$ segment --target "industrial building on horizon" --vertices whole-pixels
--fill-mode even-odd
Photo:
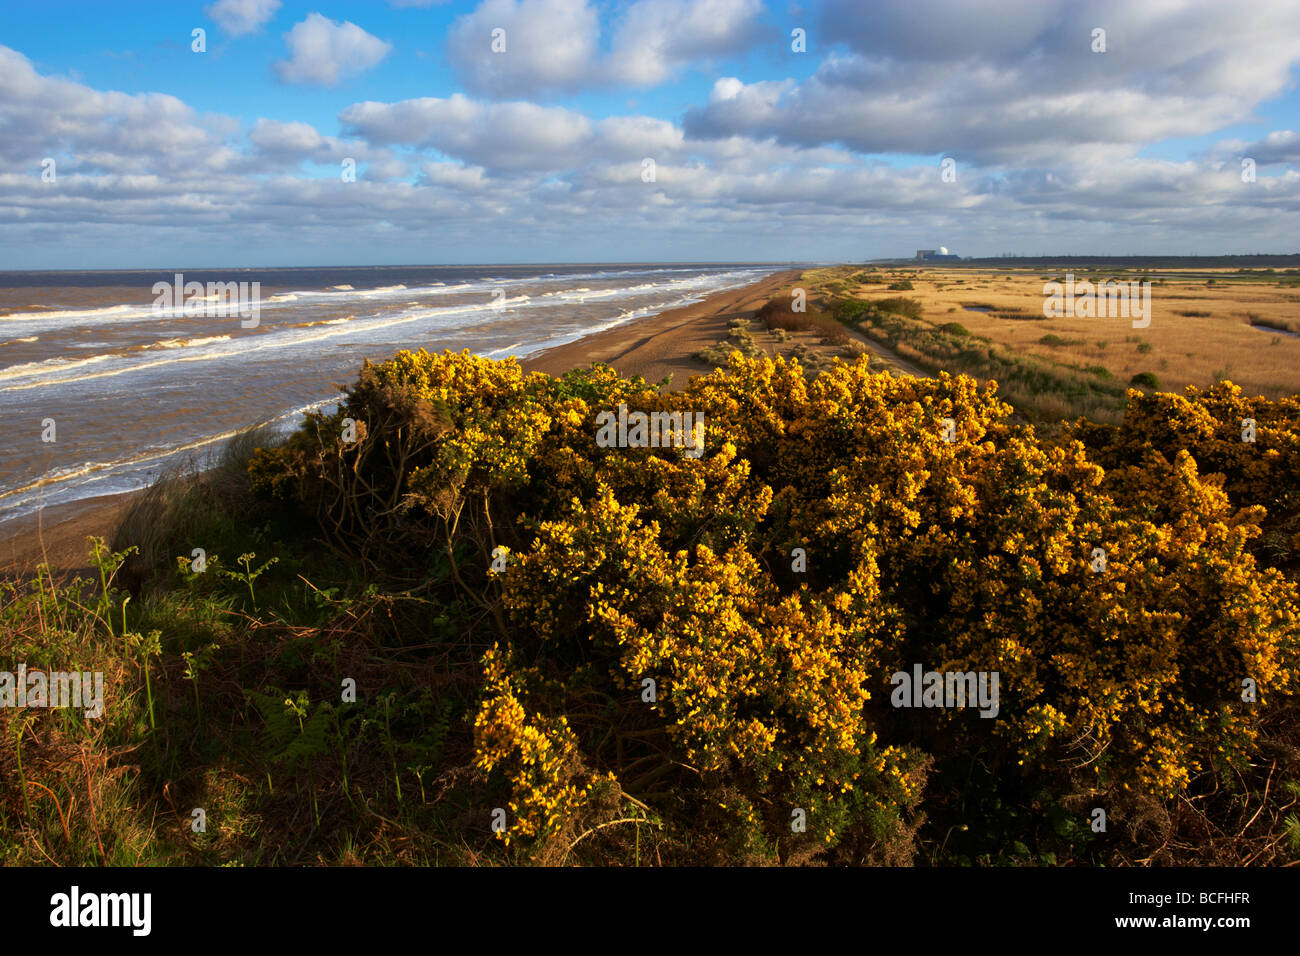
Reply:
[[[918,249],[916,255],[916,260],[921,261],[934,261],[955,260],[961,257],[949,253],[948,248],[940,246],[937,250],[933,249]]]

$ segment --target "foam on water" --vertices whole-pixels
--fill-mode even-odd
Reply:
[[[40,283],[15,281],[0,290],[0,416],[15,421],[54,419],[58,427],[58,442],[42,443],[35,425],[0,458],[0,521],[46,504],[143,487],[167,464],[220,444],[255,420],[291,429],[304,411],[338,402],[336,384],[352,381],[363,358],[383,360],[401,348],[464,349],[491,357],[526,356],[754,281],[776,267],[687,266],[550,268],[544,272],[520,267],[454,267],[329,270],[247,270],[238,277],[263,283],[259,325],[245,328],[238,318],[187,314],[185,308],[155,310],[146,294],[156,276],[138,272],[115,285],[97,275],[64,287],[48,284],[48,307],[43,308]]]

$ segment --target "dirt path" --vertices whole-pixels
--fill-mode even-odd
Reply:
[[[931,373],[924,371],[910,361],[902,359],[897,353],[855,330],[849,330],[866,344],[874,356],[877,356],[903,373],[917,377],[929,377]]]

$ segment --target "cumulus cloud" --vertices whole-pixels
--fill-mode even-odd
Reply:
[[[281,6],[281,0],[219,0],[205,8],[206,15],[217,23],[224,32],[232,36],[238,36],[254,32],[267,23]]]
[[[293,170],[308,162],[323,165],[337,165],[348,159],[359,164],[365,164],[364,176],[371,180],[390,180],[409,176],[410,168],[389,150],[358,140],[344,140],[323,134],[309,123],[289,122],[259,118],[248,133],[249,152],[242,157],[239,166],[240,172],[257,173]]]
[[[840,143],[862,153],[950,154],[975,163],[1023,165],[1069,158],[1121,157],[1162,138],[1200,135],[1249,118],[1255,105],[1286,90],[1300,55],[1300,8],[1289,0],[1261,0],[1248,19],[1227,6],[1175,3],[1150,6],[1088,0],[1011,0],[994,8],[926,0],[881,0],[867,4],[844,0],[828,0],[817,30],[849,48],[826,57],[809,79],[742,83],[732,77],[718,82],[708,103],[689,110],[684,120],[688,135],[699,137],[746,135],[801,145]],[[1106,30],[1106,53],[1092,52],[1092,30]]]
[[[684,153],[686,146],[682,130],[670,122],[647,116],[613,116],[595,122],[581,113],[563,107],[539,105],[525,101],[498,102],[473,100],[460,93],[447,98],[422,98],[391,103],[365,102],[348,107],[339,114],[346,134],[380,146],[402,146],[431,150],[494,173],[549,175],[603,161],[641,160],[647,156],[661,162]],[[728,147],[701,143],[703,152],[721,156]]]
[[[293,83],[305,83],[334,86],[343,78],[373,67],[385,58],[392,48],[391,44],[372,35],[352,22],[335,22],[318,13],[311,13],[284,35],[290,54],[289,59],[277,62],[276,71],[283,81]]]
[[[596,56],[600,30],[598,11],[585,0],[486,0],[472,12],[457,18],[449,30],[446,47],[449,61],[471,91],[502,95],[521,95],[540,89],[574,89],[581,85]],[[493,50],[494,38],[499,49],[503,41],[504,51]]]
[[[634,0],[611,27],[609,52],[601,52],[602,26],[599,11],[590,0],[485,0],[477,8],[456,20],[448,34],[447,56],[470,92],[503,97],[610,86],[652,86],[665,82],[690,63],[744,51],[768,35],[760,25],[761,0]],[[493,51],[493,33],[504,30],[505,51]]]
[[[1191,235],[1201,251],[1251,251],[1292,246],[1300,195],[1296,132],[1253,125],[1248,139],[1227,141],[1181,162],[1140,158],[1138,148],[1239,122],[1284,86],[1295,61],[1285,10],[1268,30],[1208,13],[1199,32],[1170,3],[1130,15],[1127,8],[1089,5],[1072,21],[1074,7],[1012,24],[960,8],[948,23],[929,6],[828,4],[820,20],[808,20],[810,45],[823,59],[799,78],[753,79],[740,67],[728,70],[680,121],[654,115],[606,115],[532,101],[537,91],[596,82],[645,83],[749,42],[750,4],[717,1],[717,17],[697,33],[675,31],[668,16],[631,2],[603,26],[583,19],[589,4],[496,2],[502,14],[569,11],[580,42],[550,65],[527,58],[544,25],[508,30],[505,72],[480,76],[488,91],[343,106],[337,129],[280,119],[202,114],[170,94],[107,91],[39,71],[19,52],[0,46],[0,245],[11,253],[78,238],[172,254],[179,241],[246,250],[346,240],[382,254],[436,234],[453,256],[497,241],[487,224],[506,220],[535,256],[641,256],[658,247],[666,257],[829,256],[881,254],[944,242],[962,252],[988,251],[988,235],[1015,236],[994,246],[1030,252],[1185,251]],[[361,61],[328,39],[289,45],[308,82],[333,82]],[[958,182],[942,183],[936,162],[876,158],[887,153],[958,156]],[[1095,16],[1108,30],[1109,54],[1060,54],[1081,35],[1084,52]],[[706,0],[664,0],[683,24]],[[1261,165],[1257,182],[1243,184],[1236,163],[1245,154]],[[40,182],[40,160],[58,157],[58,184]],[[342,182],[336,164],[349,157],[359,164],[357,182]],[[640,178],[646,157],[656,161],[655,182]],[[346,30],[314,13],[293,29],[316,22]],[[1227,69],[1231,79],[1205,83],[1202,76]],[[932,59],[924,35],[949,55]],[[634,55],[632,23],[647,51]],[[477,36],[488,50],[491,20]],[[571,51],[595,50],[589,63]]]
[[[1246,144],[1240,149],[1240,156],[1253,158],[1258,165],[1300,164],[1300,135],[1290,129],[1268,133],[1262,140]]]
[[[100,91],[71,80],[40,75],[22,53],[0,45],[0,140],[0,159],[21,165],[66,152],[70,160],[94,169],[138,173],[148,170],[171,172],[181,170],[210,171],[225,167],[237,157],[223,142],[232,124],[215,117],[204,118],[177,97],[156,93],[129,94],[113,91]]]
[[[369,181],[382,182],[390,182],[404,179],[410,175],[411,171],[410,167],[407,163],[395,158],[382,156],[368,160],[364,173],[365,179]]]
[[[762,10],[761,0],[641,0],[630,6],[614,31],[611,54],[598,70],[612,82],[631,85],[652,86],[668,80],[678,69],[695,60],[740,53],[768,36],[757,20]]]
[[[430,162],[422,165],[421,170],[424,182],[430,185],[450,187],[462,192],[479,193],[492,189],[494,184],[482,167],[450,162]]]
[[[325,142],[325,138],[312,125],[302,122],[284,122],[265,119],[259,119],[249,134],[249,140],[255,146],[267,152],[287,152],[297,154],[307,153],[320,148]]]
[[[358,135],[376,144],[398,144],[433,149],[476,165],[503,171],[545,171],[565,168],[581,161],[582,153],[592,136],[593,124],[585,115],[563,108],[543,106],[527,102],[482,103],[458,94],[448,98],[421,98],[390,104],[372,102],[358,103],[339,114],[348,135]]]

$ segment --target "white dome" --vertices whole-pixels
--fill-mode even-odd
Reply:
[[[948,249],[941,246],[937,252],[941,255],[948,255]]]

